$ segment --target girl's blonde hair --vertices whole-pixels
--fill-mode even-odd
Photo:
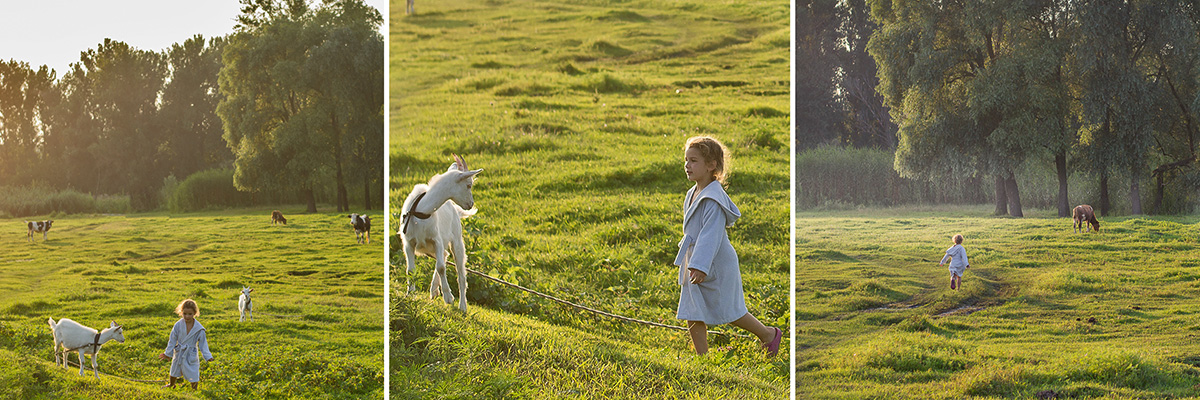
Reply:
[[[730,155],[728,150],[721,142],[714,138],[707,136],[697,136],[687,140],[684,149],[685,152],[691,149],[697,149],[706,162],[715,161],[716,165],[714,173],[714,179],[722,184],[725,184],[725,180],[728,175],[730,160]]]
[[[964,239],[962,235],[960,234],[956,234],[953,238],[953,240],[956,244],[960,244],[962,243]]]
[[[182,317],[184,309],[190,309],[194,311],[194,316],[197,317],[201,314],[198,305],[194,300],[190,299],[185,299],[179,303],[175,309],[175,313],[181,317]]]

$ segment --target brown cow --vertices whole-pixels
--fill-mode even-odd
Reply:
[[[272,219],[272,224],[281,223],[285,225],[287,224],[287,220],[280,211],[274,210],[271,217]]]
[[[1087,205],[1079,205],[1073,209],[1072,213],[1074,222],[1074,232],[1079,232],[1083,230],[1082,224],[1086,222],[1088,231],[1094,229],[1097,233],[1100,229],[1100,225],[1091,206]]]

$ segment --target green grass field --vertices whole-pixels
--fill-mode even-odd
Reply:
[[[158,213],[115,216],[75,215],[56,218],[48,240],[28,243],[22,219],[1,219],[0,252],[0,398],[344,398],[383,397],[383,302],[382,239],[365,246],[356,244],[352,228],[343,214],[302,214],[303,207],[281,209],[290,221],[286,227],[270,225],[270,208],[176,215]],[[51,331],[46,319],[70,318],[93,328],[106,328],[111,319],[124,326],[125,343],[110,342],[100,351],[100,372],[138,380],[165,379],[170,363],[156,359],[165,347],[172,324],[178,319],[172,309],[185,297],[197,300],[215,362],[201,362],[200,391],[158,389],[163,384],[130,382],[109,376],[92,377],[89,364],[85,377],[78,376],[78,368],[54,368]],[[243,284],[254,288],[255,322],[238,322],[237,299]],[[375,238],[382,238],[382,226],[375,228]]]
[[[1057,218],[1054,210],[1027,210],[1025,219],[990,217],[991,206],[949,207],[798,213],[796,224],[797,398],[907,398],[911,399],[1036,398],[1054,393],[1055,398],[1169,399],[1200,396],[1200,301],[1200,232],[1196,217],[1102,217],[1100,234],[1074,234],[1070,218]],[[953,234],[963,233],[971,267],[964,275],[962,291],[949,290],[949,272],[937,265]]]
[[[479,214],[466,220],[470,267],[582,304],[622,315],[683,326],[674,316],[678,297],[674,259],[682,224],[682,196],[691,185],[683,172],[682,145],[689,136],[714,135],[732,148],[733,170],[726,188],[745,215],[729,233],[740,256],[748,307],[764,324],[788,326],[789,272],[789,4],[785,1],[483,1],[453,0],[417,3],[417,15],[405,16],[403,2],[392,3],[390,48],[391,220],[413,186],[448,168],[452,152],[463,155],[471,168],[484,168],[473,190]],[[765,358],[756,340],[710,336],[714,351],[705,357],[695,357],[685,333],[604,319],[471,277],[468,314],[427,298],[433,260],[422,258],[413,277],[405,276],[402,254],[392,272],[391,392],[394,398],[778,398],[788,396],[789,358]],[[406,296],[409,283],[419,289]]]

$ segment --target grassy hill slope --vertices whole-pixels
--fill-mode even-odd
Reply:
[[[463,155],[472,168],[484,168],[474,188],[479,215],[465,220],[472,267],[569,300],[622,315],[682,325],[674,316],[678,295],[674,258],[682,220],[682,197],[690,185],[682,170],[682,146],[687,137],[703,134],[717,136],[733,150],[733,171],[726,188],[745,215],[729,233],[740,256],[749,309],[768,325],[788,325],[788,176],[789,3],[776,1],[729,2],[469,1],[418,3],[418,15],[406,16],[400,3],[393,4],[391,26],[391,198],[393,221],[411,188],[448,168],[452,153]],[[685,334],[601,319],[471,277],[468,295],[471,309],[466,317],[426,298],[432,260],[420,259],[416,275],[405,276],[402,255],[393,271],[392,393],[402,398],[469,397],[464,393],[483,392],[512,397],[637,398],[651,392],[669,398],[751,398],[784,396],[787,392],[788,358],[765,359],[754,340],[711,337],[715,350],[708,358],[694,359]],[[421,289],[407,296],[404,290],[410,284]]]

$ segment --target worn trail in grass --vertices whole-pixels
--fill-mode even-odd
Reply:
[[[585,305],[630,317],[683,325],[674,318],[678,297],[676,269],[672,264],[678,245],[683,195],[690,186],[682,170],[682,147],[688,136],[714,134],[731,148],[734,167],[726,188],[745,215],[728,231],[740,257],[749,310],[769,325],[788,326],[788,176],[789,3],[777,1],[715,2],[490,1],[453,0],[419,5],[417,15],[406,16],[401,2],[393,3],[391,21],[391,213],[395,222],[410,188],[447,169],[452,153],[463,154],[471,168],[484,168],[473,189],[479,213],[465,221],[471,267]],[[686,335],[598,318],[471,277],[468,293],[471,313],[423,319],[403,314],[444,316],[447,306],[426,299],[432,260],[422,257],[414,277],[404,275],[402,254],[392,272],[398,300],[391,324],[393,353],[392,396],[423,398],[432,393],[479,392],[521,398],[638,398],[650,393],[666,398],[773,398],[787,395],[788,358],[765,359],[754,340],[713,338],[714,351],[707,360],[693,361]],[[585,377],[566,364],[585,366],[596,374]],[[402,292],[409,283],[423,292],[409,297]],[[530,372],[529,378],[513,378],[513,371]]]
[[[1200,348],[1193,340],[1200,329],[1200,277],[1200,236],[1195,217],[1104,217],[1100,234],[1074,234],[1069,219],[1053,217],[1052,211],[1035,210],[1025,219],[992,218],[985,207],[922,211],[866,210],[862,212],[799,213],[797,220],[797,377],[799,398],[1033,398],[1053,391],[1058,398],[1169,398],[1195,396],[1200,379]],[[952,235],[962,233],[971,263],[959,292],[948,289],[949,272],[936,266]]]
[[[10,233],[0,238],[0,369],[0,387],[18,391],[17,397],[32,396],[106,398],[242,397],[253,398],[323,397],[350,398],[382,395],[383,317],[382,241],[359,246],[344,214],[301,214],[300,209],[284,209],[289,225],[271,226],[270,209],[211,212],[179,215],[139,214],[116,216],[69,216],[56,218],[48,241],[27,242],[21,220],[0,220]],[[108,343],[100,353],[100,371],[133,379],[164,379],[169,364],[156,358],[166,345],[170,327],[178,318],[172,310],[185,297],[197,300],[216,362],[201,362],[201,392],[158,390],[159,383],[131,383],[108,377],[78,376],[78,369],[53,368],[52,340],[47,318],[70,318],[91,327],[104,328],[111,319],[123,325],[126,344]],[[254,322],[238,322],[237,299],[243,285],[254,288]],[[376,228],[375,237],[382,237],[382,228]]]

